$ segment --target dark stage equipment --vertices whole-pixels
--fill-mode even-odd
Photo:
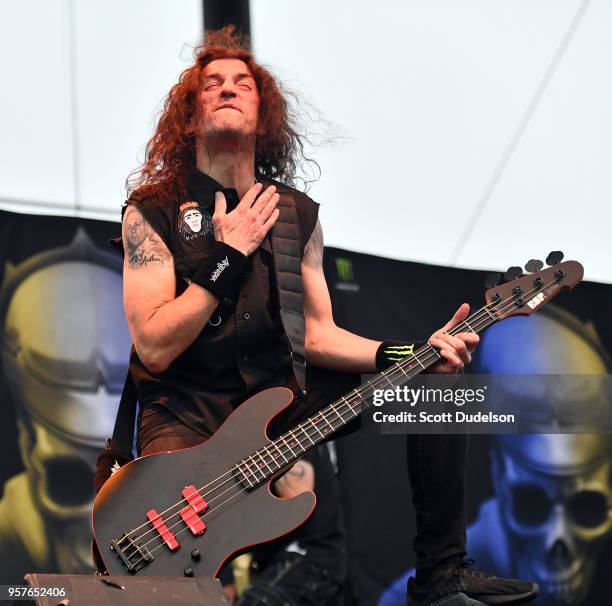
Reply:
[[[66,575],[46,574],[26,574],[25,579],[32,588],[46,588],[57,587],[66,589],[66,597],[43,597],[29,603],[39,606],[169,606],[191,606],[198,604],[209,606],[227,606],[228,603],[219,580],[210,578],[190,579],[178,577],[146,577],[137,578],[125,576]],[[15,603],[28,604],[21,601]]]

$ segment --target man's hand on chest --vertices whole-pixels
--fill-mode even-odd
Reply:
[[[212,218],[214,227],[215,239],[231,246],[246,256],[252,254],[259,246],[278,218],[280,211],[276,208],[280,198],[275,186],[269,186],[262,192],[262,183],[257,183],[250,188],[233,211],[227,213],[227,204],[224,194],[220,192],[215,193],[215,211]]]

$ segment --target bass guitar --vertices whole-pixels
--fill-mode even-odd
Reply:
[[[374,390],[404,385],[438,361],[441,356],[434,347],[425,344],[407,358],[374,377],[274,440],[268,437],[267,430],[275,416],[292,404],[293,392],[282,387],[262,391],[241,404],[208,441],[195,447],[141,457],[120,468],[104,485],[96,498],[93,509],[94,540],[106,573],[160,576],[216,576],[223,564],[234,555],[253,546],[285,535],[303,523],[313,511],[316,501],[314,493],[306,492],[292,498],[278,498],[271,492],[271,483],[305,452],[343,427],[369,406]],[[561,262],[562,253],[551,254],[548,260],[551,265],[543,270],[543,262],[533,261],[527,267],[531,274],[521,276],[521,268],[514,268],[507,283],[487,289],[484,305],[448,332],[452,334],[469,331],[478,333],[496,322],[515,315],[529,315],[545,304],[563,289],[573,287],[583,278],[583,267],[576,261]]]

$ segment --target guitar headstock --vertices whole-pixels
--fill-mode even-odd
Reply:
[[[575,261],[560,262],[563,256],[559,251],[555,251],[548,256],[547,262],[551,265],[544,269],[537,269],[543,266],[542,262],[531,259],[526,266],[527,270],[533,272],[527,275],[521,275],[522,271],[520,267],[511,267],[505,275],[508,281],[497,286],[492,286],[486,291],[485,296],[489,311],[494,313],[498,320],[517,315],[529,315],[545,304],[564,288],[572,288],[582,280],[584,273],[583,265]],[[491,286],[490,279],[486,285]]]

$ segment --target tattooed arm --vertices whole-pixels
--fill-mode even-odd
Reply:
[[[136,207],[130,205],[124,214],[122,230],[125,254],[124,269],[124,303],[128,325],[137,352],[144,365],[153,373],[161,372],[194,341],[212,314],[218,303],[217,298],[208,291],[193,283],[179,297],[175,298],[176,287],[173,257],[165,244]]]

